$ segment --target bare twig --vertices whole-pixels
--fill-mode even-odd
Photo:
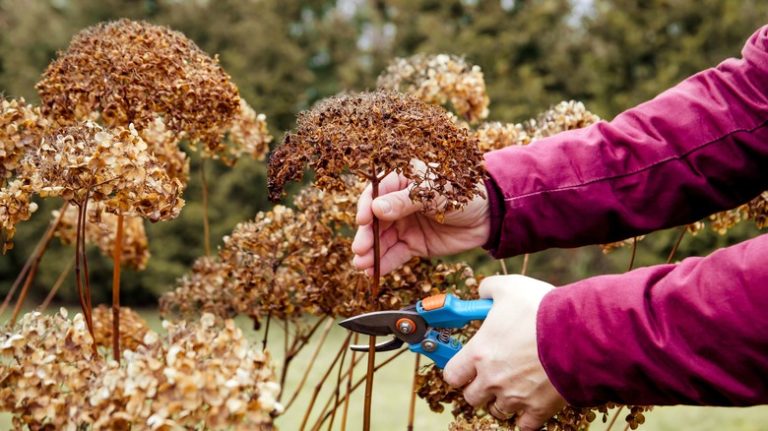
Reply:
[[[123,242],[124,216],[120,211],[117,217],[116,236],[113,252],[113,277],[112,302],[113,326],[112,337],[113,357],[115,361],[120,361],[120,277],[121,261]]]
[[[631,271],[633,268],[635,261],[637,249],[637,241],[638,243],[637,237],[633,237],[632,249],[631,256],[627,271]]]
[[[210,237],[210,230],[208,214],[208,186],[205,167],[205,158],[201,156],[200,169],[200,175],[202,194],[203,218],[204,240],[204,248],[206,256],[210,256],[211,252]]]
[[[42,312],[46,310],[52,301],[56,294],[71,271],[74,265],[75,260],[74,256],[69,262],[65,268],[58,277],[55,282],[52,288],[41,305],[38,307],[38,311]]]
[[[267,345],[269,332],[270,328],[271,318],[271,313],[270,311],[267,315],[266,323],[265,325],[265,329],[262,341],[262,349],[266,351]]]
[[[529,260],[530,254],[526,253],[524,256],[521,271],[521,275],[526,275],[527,273],[529,262]]]
[[[611,421],[605,431],[611,431],[612,428],[620,415],[622,410],[623,410],[624,406],[622,405],[623,406],[619,406],[619,407],[612,418]]]
[[[371,424],[371,414],[373,383],[375,360],[375,336],[370,336],[369,341],[368,358],[364,399],[363,422],[363,431],[369,431]],[[378,218],[374,213],[372,222],[374,241],[374,257],[372,297],[372,303],[375,304],[378,298],[381,272],[380,274],[380,227]],[[379,181],[378,177],[372,183],[372,200],[375,200],[379,195]],[[376,172],[374,167],[373,171],[375,176]]]
[[[667,264],[671,263],[687,231],[687,227],[686,226],[682,226],[679,234],[676,241],[667,258],[666,261]]]
[[[326,324],[316,347],[312,354],[308,365],[305,369],[302,377],[293,394],[285,406],[284,410],[288,410],[296,399],[303,388],[319,353],[324,344],[325,341],[332,328],[333,320],[329,319]]]
[[[413,384],[411,394],[409,409],[408,423],[407,428],[408,431],[413,431],[414,427],[415,413],[416,398],[418,389],[418,373],[420,366],[420,359],[421,355],[417,354],[415,360],[414,372],[413,377]]]
[[[343,353],[347,348],[351,337],[351,333],[349,333],[330,365],[319,381],[316,385],[304,416],[300,429],[302,431],[305,429],[319,393],[328,377]]]
[[[346,431],[346,427],[347,421],[350,395],[352,383],[353,375],[354,368],[357,363],[355,356],[356,356],[356,351],[352,351],[352,354],[349,368],[347,374],[348,374],[347,385],[347,391],[344,398],[344,403],[342,416],[341,431]],[[359,334],[355,332],[354,339],[354,344],[358,344],[359,340]]]
[[[338,373],[336,385],[334,391],[336,405],[339,403],[340,389],[342,382],[342,377],[344,369],[344,361],[348,350],[349,342],[351,339],[351,332],[347,338],[345,342],[345,347],[342,354],[338,369]],[[332,431],[337,409],[333,409],[332,413],[328,428],[328,431]]]
[[[508,273],[508,272],[505,260],[503,259],[499,259],[499,261],[503,275],[507,275]]]
[[[46,250],[52,239],[56,229],[60,223],[66,210],[67,204],[65,203],[62,207],[57,218],[50,224],[43,237],[40,247],[36,249],[31,258],[32,262],[26,275],[25,281],[21,289],[9,322],[10,326],[14,325],[23,305],[24,301],[35,278],[39,265]]]

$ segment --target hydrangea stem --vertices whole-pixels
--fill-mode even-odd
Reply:
[[[622,404],[616,411],[613,416],[610,423],[606,429],[606,431],[611,431],[611,430],[621,413],[624,407]]]
[[[308,421],[318,396],[324,384],[342,355],[348,347],[351,336],[350,332],[345,339],[330,365],[315,387],[307,409],[304,416],[300,429],[301,431],[305,430]]]
[[[344,402],[341,423],[341,431],[346,431],[350,394],[352,384],[353,374],[354,368],[357,363],[356,358],[356,351],[353,351],[348,371],[347,390],[344,398]],[[358,344],[359,340],[359,334],[355,332],[354,339],[354,344]]]
[[[371,414],[372,400],[373,382],[375,362],[375,343],[376,337],[372,335],[369,338],[368,360],[367,365],[366,382],[364,396],[363,427],[363,431],[369,431],[371,423]],[[373,284],[371,294],[371,301],[374,305],[378,298],[380,283],[380,227],[378,218],[374,214],[372,223],[374,240],[374,255]],[[379,179],[374,171],[372,178],[372,200],[375,200],[379,195]]]
[[[523,258],[523,261],[521,271],[521,275],[526,275],[528,271],[529,261],[530,254],[526,253]]]
[[[58,291],[73,268],[75,259],[72,258],[64,269],[57,278],[52,288],[48,294],[43,302],[38,309],[38,311],[42,312],[46,310],[52,301]]]
[[[317,345],[314,350],[309,361],[309,365],[305,369],[301,379],[289,401],[285,405],[285,410],[288,410],[298,396],[305,384],[321,349],[322,348],[333,325],[334,320],[329,319],[324,327]]]
[[[638,240],[637,237],[633,237],[632,249],[631,254],[630,260],[627,271],[631,271],[633,269],[636,257],[637,248],[637,244]]]
[[[413,431],[414,429],[415,412],[416,398],[418,386],[418,373],[420,366],[420,359],[421,355],[417,354],[415,359],[415,363],[413,377],[413,384],[411,394],[409,409],[408,423],[407,428],[408,431]]]
[[[22,268],[22,272],[6,298],[0,311],[0,316],[10,300],[12,295],[23,278],[24,282],[13,310],[12,316],[9,322],[11,327],[15,324],[29,290],[35,278],[40,263],[45,252],[53,237],[55,231],[60,223],[69,204],[65,203],[60,210],[58,217],[51,223],[25,265],[29,269],[25,272]]]
[[[667,264],[671,263],[687,231],[687,227],[686,226],[682,226],[679,234],[674,245],[673,246],[666,260]]]
[[[201,158],[200,167],[200,174],[202,195],[204,242],[204,249],[206,257],[211,255],[210,230],[208,212],[208,186],[206,174],[205,158]]]
[[[121,259],[123,244],[124,214],[120,212],[117,217],[116,235],[113,252],[113,264],[112,309],[113,319],[112,323],[113,327],[112,336],[113,358],[119,362],[120,357],[120,281]]]

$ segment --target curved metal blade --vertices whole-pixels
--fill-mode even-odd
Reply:
[[[377,343],[374,347],[377,352],[388,351],[395,350],[401,347],[405,342],[397,338],[393,338],[389,340],[381,343]],[[368,345],[351,345],[349,349],[356,351],[366,352],[370,349]]]
[[[403,317],[408,317],[415,319],[423,320],[416,311],[392,310],[385,311],[373,312],[349,318],[339,323],[343,327],[352,331],[368,335],[381,336],[395,333],[392,328],[397,320]]]

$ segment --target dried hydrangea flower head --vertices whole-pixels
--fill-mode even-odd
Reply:
[[[304,275],[305,267],[313,263],[301,258],[303,254],[310,251],[305,242],[313,240],[313,232],[301,215],[282,205],[277,205],[270,211],[258,213],[254,220],[238,224],[230,235],[224,237],[224,243],[219,253],[220,260],[228,269],[228,288],[231,292],[231,297],[235,299],[234,307],[237,312],[248,315],[257,323],[261,317],[269,315],[282,320],[298,317],[304,312],[303,301],[305,279]]]
[[[228,133],[227,137],[230,143],[227,147],[226,153],[220,151],[222,160],[227,163],[232,163],[243,156],[246,155],[255,160],[263,160],[269,150],[269,143],[273,140],[267,128],[266,117],[264,114],[257,114],[250,105],[241,98],[239,108],[228,129]]]
[[[139,346],[143,346],[145,337],[150,330],[146,322],[138,313],[127,307],[120,307],[120,344],[124,349],[136,350]],[[92,316],[94,329],[95,341],[97,345],[106,349],[112,349],[113,326],[112,321],[112,310],[103,304],[94,308]]]
[[[185,201],[180,197],[184,186],[179,180],[170,178],[165,169],[147,149],[147,145],[133,128],[104,129],[92,122],[86,122],[78,125],[60,128],[44,138],[38,150],[26,156],[22,161],[35,191],[42,196],[59,196],[80,206],[88,197],[91,201],[102,202],[107,211],[140,216],[155,221],[171,219],[177,217]]]
[[[456,114],[472,123],[485,119],[488,115],[489,98],[486,91],[486,87],[483,74],[479,66],[468,64],[463,58],[447,54],[431,55],[418,54],[407,58],[398,58],[391,62],[378,78],[377,85],[382,89],[397,91],[414,96],[427,103],[450,107]]]
[[[134,350],[124,350],[122,364],[93,357],[84,318],[79,313],[70,321],[63,310],[59,314],[48,316],[37,313],[26,314],[12,331],[0,335],[0,411],[11,413],[17,429],[141,429],[249,429],[272,430],[272,416],[282,410],[277,398],[280,390],[269,363],[270,357],[250,343],[232,321],[219,322],[210,314],[205,314],[195,323],[163,324],[168,334],[161,337],[149,330]]]
[[[188,320],[198,316],[202,313],[209,313],[221,318],[231,318],[237,314],[235,310],[238,298],[233,297],[228,275],[228,268],[216,258],[204,256],[196,260],[189,272],[177,280],[175,289],[162,295],[159,301],[160,314],[165,318],[174,320],[183,319]]]
[[[541,114],[534,120],[527,121],[527,128],[532,140],[533,141],[560,133],[564,131],[583,128],[600,121],[600,118],[586,109],[585,105],[581,102],[571,100],[561,102]]]
[[[474,132],[477,136],[479,149],[484,153],[490,151],[499,149],[510,146],[523,145],[530,143],[531,138],[522,124],[492,122],[481,124]]]
[[[765,191],[748,203],[748,216],[754,221],[757,228],[762,229],[768,227],[768,191]]]
[[[47,68],[37,86],[45,115],[74,122],[92,118],[94,112],[102,123],[110,127],[134,125],[141,130],[158,116],[162,117],[168,128],[194,142],[202,142],[212,149],[219,145],[225,128],[231,121],[239,109],[239,98],[237,89],[216,59],[209,56],[183,34],[162,26],[122,19],[114,22],[99,24],[84,30],[74,36],[69,45]]]
[[[121,264],[136,270],[142,270],[146,268],[150,255],[149,247],[143,219],[136,216],[127,216],[124,221],[121,257]],[[88,207],[87,222],[85,226],[85,243],[96,245],[104,256],[111,258],[113,255],[116,236],[117,216],[104,211],[102,205],[98,204]],[[54,234],[66,245],[75,244],[78,210],[75,206],[68,206],[56,227]],[[53,210],[52,217],[55,221],[59,216],[59,210]]]
[[[16,231],[16,227],[18,223],[28,220],[38,207],[36,203],[32,201],[33,193],[33,188],[27,180],[19,179],[15,179],[10,182],[0,189],[0,237],[3,243],[2,247],[3,253],[13,248],[13,241]]]
[[[50,122],[41,115],[40,108],[25,103],[24,99],[15,99],[7,100],[0,96],[0,179],[10,178],[19,166],[19,162],[24,154],[37,144],[42,136],[50,126]]]
[[[342,175],[346,172],[352,173],[362,180],[377,181],[386,173],[399,172],[412,181],[411,199],[430,205],[438,195],[444,199],[444,205],[436,209],[439,213],[459,208],[480,193],[477,186],[482,176],[480,153],[477,148],[476,138],[453,122],[442,108],[422,102],[412,97],[392,92],[378,92],[336,96],[319,102],[314,108],[299,114],[297,130],[286,135],[283,143],[270,158],[268,183],[270,196],[273,200],[279,199],[287,182],[300,179],[306,164],[315,172],[315,186],[325,190],[339,190],[345,187]],[[427,167],[418,170],[413,161],[421,161]]]

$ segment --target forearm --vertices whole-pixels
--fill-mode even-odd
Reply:
[[[692,404],[738,406],[768,403],[768,238],[768,234],[716,252],[705,258],[689,258],[677,265],[663,265],[640,269],[621,275],[595,277],[556,289],[545,297],[538,312],[537,331],[539,355],[550,379],[567,401],[577,405],[595,405],[609,401],[643,405]]]
[[[614,241],[666,227],[689,223],[714,212],[738,206],[768,188],[768,179],[763,172],[768,160],[768,26],[753,36],[744,49],[744,59],[727,61],[718,66],[693,76],[648,102],[622,113],[610,122],[601,122],[587,128],[563,133],[523,147],[512,147],[486,154],[485,164],[490,180],[489,195],[497,216],[487,248],[498,258],[553,247],[570,247]]]

